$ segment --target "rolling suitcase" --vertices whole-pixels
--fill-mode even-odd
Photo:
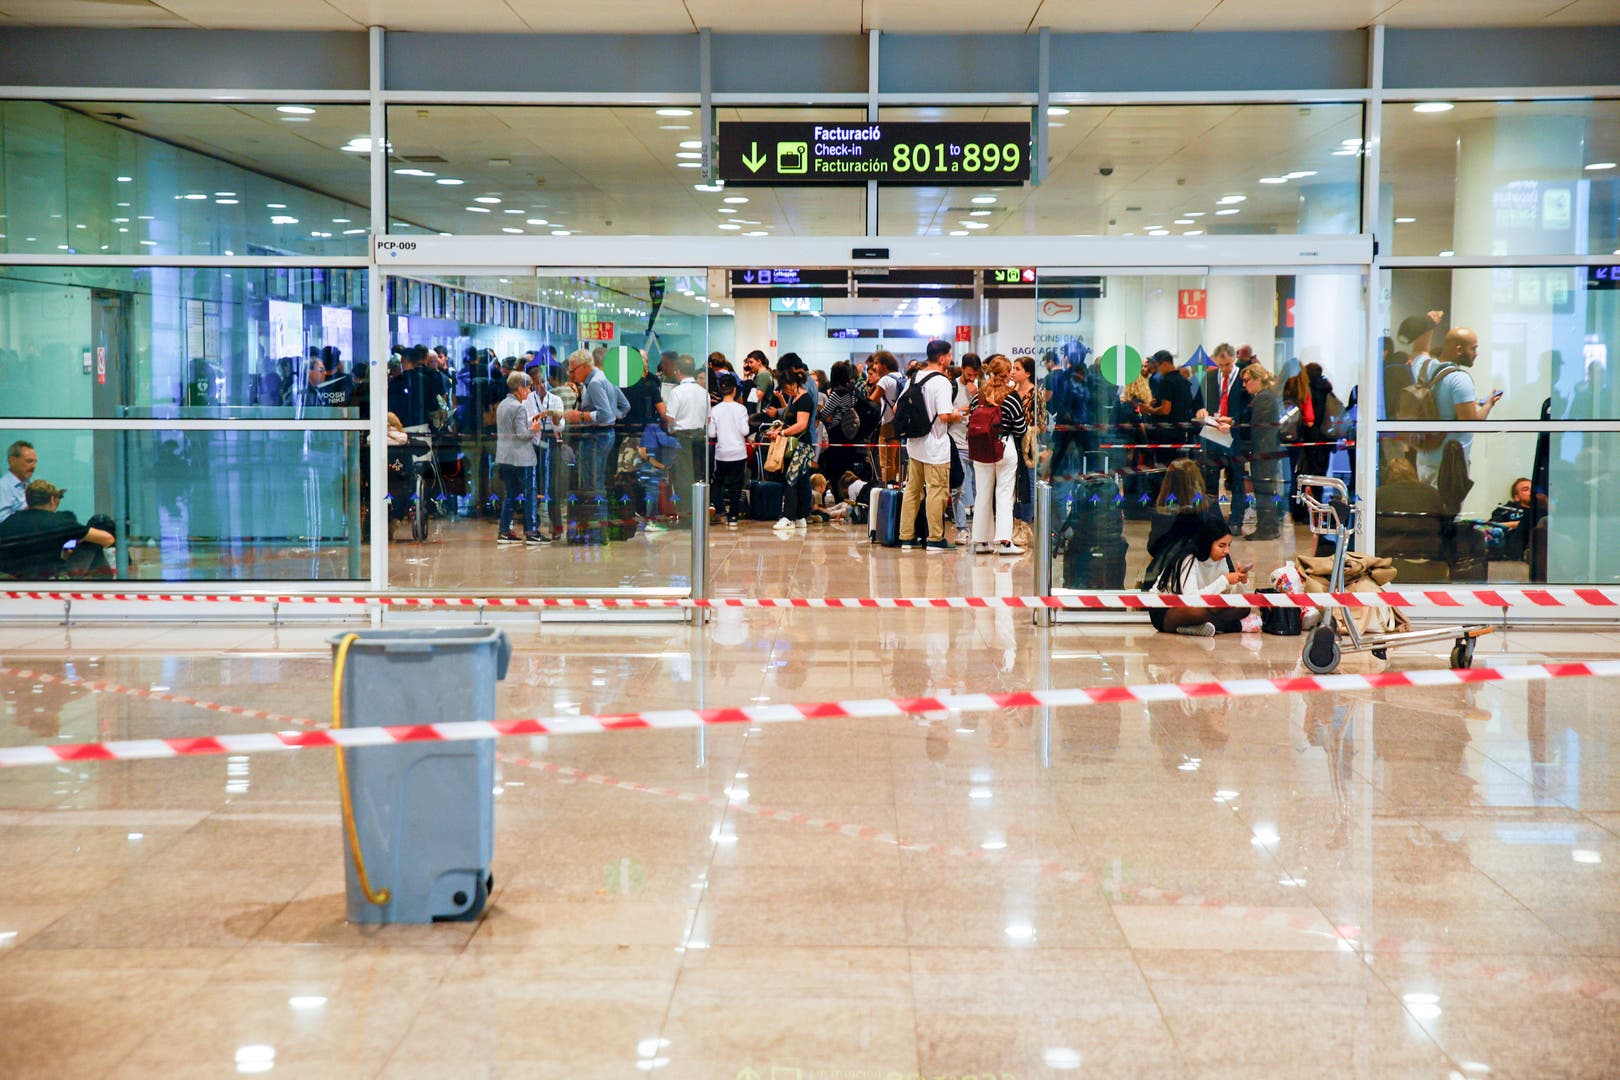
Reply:
[[[1124,588],[1128,545],[1124,538],[1111,541],[1103,541],[1096,544],[1070,544],[1063,554],[1063,587],[1073,589],[1102,590],[1120,590]]]
[[[881,488],[873,493],[869,521],[870,534],[873,541],[887,547],[900,547],[899,532],[899,519],[902,500],[902,491],[892,488]]]
[[[783,486],[780,482],[764,481],[751,481],[746,488],[749,510],[749,516],[752,520],[774,522],[782,517],[783,501]]]

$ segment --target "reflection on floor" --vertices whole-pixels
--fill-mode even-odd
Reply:
[[[1612,1076],[1620,1066],[1620,767],[1606,681],[1548,683],[769,725],[505,741],[496,790],[495,896],[477,923],[361,928],[345,924],[338,798],[329,754],[315,752],[6,770],[0,785],[0,1076],[210,1076],[267,1069],[298,1076],[746,1077],[1315,1075]],[[1299,639],[1164,637],[1140,625],[1038,629],[1014,611],[720,611],[707,627],[508,624],[517,652],[497,700],[501,716],[1290,674]],[[322,719],[327,709],[330,625],[17,624],[0,627],[0,662]],[[965,556],[869,555],[828,533],[731,547],[717,576],[731,586],[925,594],[997,587],[1028,569]],[[261,724],[184,707],[1,676],[0,741],[18,744],[253,731]],[[1620,655],[1620,634],[1510,631],[1482,641],[1479,664]],[[1410,650],[1391,659],[1405,669],[1443,666],[1441,654]]]

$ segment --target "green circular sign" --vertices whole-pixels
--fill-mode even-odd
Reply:
[[[1138,351],[1128,346],[1111,346],[1101,354],[1098,361],[1102,374],[1114,385],[1124,387],[1135,381],[1141,375],[1143,364],[1142,357]]]

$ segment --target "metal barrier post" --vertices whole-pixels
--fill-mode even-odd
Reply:
[[[1052,486],[1049,481],[1039,480],[1034,484],[1034,519],[1033,524],[1034,564],[1034,589],[1037,596],[1051,596],[1053,579],[1052,566]],[[1049,608],[1041,607],[1034,612],[1034,624],[1038,626],[1052,626],[1052,616]]]
[[[710,510],[707,484],[701,481],[692,484],[690,508],[691,534],[691,597],[695,600],[706,600],[709,595],[709,554],[708,550]],[[693,609],[697,616],[693,621],[700,625],[707,621],[706,609],[699,607]]]

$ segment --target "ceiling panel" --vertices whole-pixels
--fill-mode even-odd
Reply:
[[[1549,15],[1568,4],[1569,0],[1469,0],[1465,8],[1460,8],[1455,0],[1399,0],[1384,14],[1382,21],[1391,27],[1426,28],[1457,26],[1460,22],[1472,28],[1495,26],[1533,26]]]
[[[988,4],[980,0],[865,0],[863,7],[863,25],[865,29],[877,29],[893,33],[927,34],[978,33],[994,34],[1021,33],[1028,29],[1040,5],[1038,0],[1003,0]],[[770,5],[788,8],[795,6],[783,3]]]
[[[273,30],[295,26],[301,30],[349,30],[365,29],[365,23],[344,13],[325,0],[278,0],[272,5],[259,0],[163,0],[164,7],[193,25],[208,29],[250,29]]]
[[[556,0],[505,0],[531,29],[548,33],[692,33],[697,27],[681,0],[594,0],[588,3],[560,3]]]
[[[862,29],[862,0],[823,0],[811,5],[790,4],[752,0],[686,0],[686,7],[695,26],[712,28],[719,32],[734,33],[788,34],[807,33],[830,34],[859,34]]]
[[[0,0],[0,11],[26,23],[38,25],[78,25],[120,27],[182,27],[190,25],[185,20],[146,0]]]
[[[1220,0],[1045,0],[1034,17],[1032,27],[1047,26],[1054,32],[1074,33],[1132,31],[1192,31]]]
[[[1605,25],[1620,24],[1620,0],[1577,0],[1546,17],[1545,23],[1551,25]]]
[[[1361,28],[1377,21],[1380,15],[1395,4],[1397,0],[1338,0],[1332,3],[1285,3],[1278,0],[1224,0],[1199,23],[1198,29],[1206,31],[1339,30]],[[1452,22],[1459,21],[1454,8]]]
[[[376,25],[395,30],[449,32],[521,32],[546,28],[543,22],[536,26],[529,25],[502,0],[379,0],[327,0],[331,5],[366,26]],[[566,4],[551,5],[559,11],[566,9]],[[297,29],[293,24],[286,29]]]

